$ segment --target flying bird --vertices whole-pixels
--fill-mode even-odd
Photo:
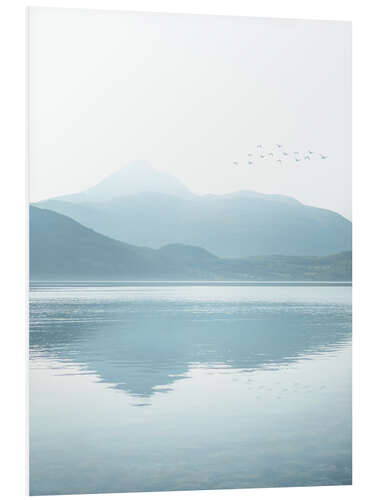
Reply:
[[[304,161],[313,159],[312,154],[320,156],[320,159],[324,160],[328,158],[328,156],[321,153],[314,153],[312,150],[287,152],[282,144],[277,143],[274,145],[278,148],[276,150],[267,152],[263,144],[257,144],[254,153],[249,152],[247,155],[248,156],[247,161],[248,166],[255,165],[258,159],[266,159],[270,157],[275,161],[281,165],[283,164],[283,160],[285,159],[285,165],[288,165],[288,158],[285,158],[289,156],[291,161],[294,158],[296,162],[302,162],[302,166]],[[233,161],[233,165],[238,168],[241,164],[241,161]]]

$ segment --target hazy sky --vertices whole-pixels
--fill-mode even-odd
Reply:
[[[32,201],[86,189],[133,160],[148,159],[156,169],[168,171],[179,178],[195,193],[222,193],[243,189],[291,195],[305,203],[334,210],[351,218],[351,27],[350,23],[232,17],[128,13],[103,11],[33,8],[30,15],[30,197]],[[246,166],[247,154],[261,144],[273,149],[275,143],[281,143],[290,151],[309,149],[328,154],[327,160],[296,163],[281,167],[267,160],[250,168]],[[239,161],[240,167],[233,167],[233,160]]]

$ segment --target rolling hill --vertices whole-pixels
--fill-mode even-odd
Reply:
[[[222,259],[202,248],[178,244],[169,244],[157,250],[128,244],[106,237],[84,226],[70,218],[52,211],[30,206],[30,280],[39,280],[198,280],[321,280],[344,281],[351,280],[351,252],[325,257],[301,257],[273,256],[251,257],[244,259]]]

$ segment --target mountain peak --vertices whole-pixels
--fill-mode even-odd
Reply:
[[[190,197],[191,193],[180,180],[167,172],[154,169],[148,161],[144,160],[138,160],[130,163],[106,177],[96,185],[80,193],[64,196],[57,198],[61,201],[76,203],[87,202],[105,202],[114,198],[146,192],[155,192],[169,194],[182,197]]]

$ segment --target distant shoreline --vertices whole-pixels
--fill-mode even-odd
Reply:
[[[36,280],[34,279],[29,281],[30,286],[41,287],[44,285],[59,285],[63,287],[68,285],[77,286],[81,285],[118,286],[191,286],[303,286],[335,286],[345,286],[352,287],[352,281],[265,281],[209,281],[199,280],[195,281],[169,280],[85,280]]]

